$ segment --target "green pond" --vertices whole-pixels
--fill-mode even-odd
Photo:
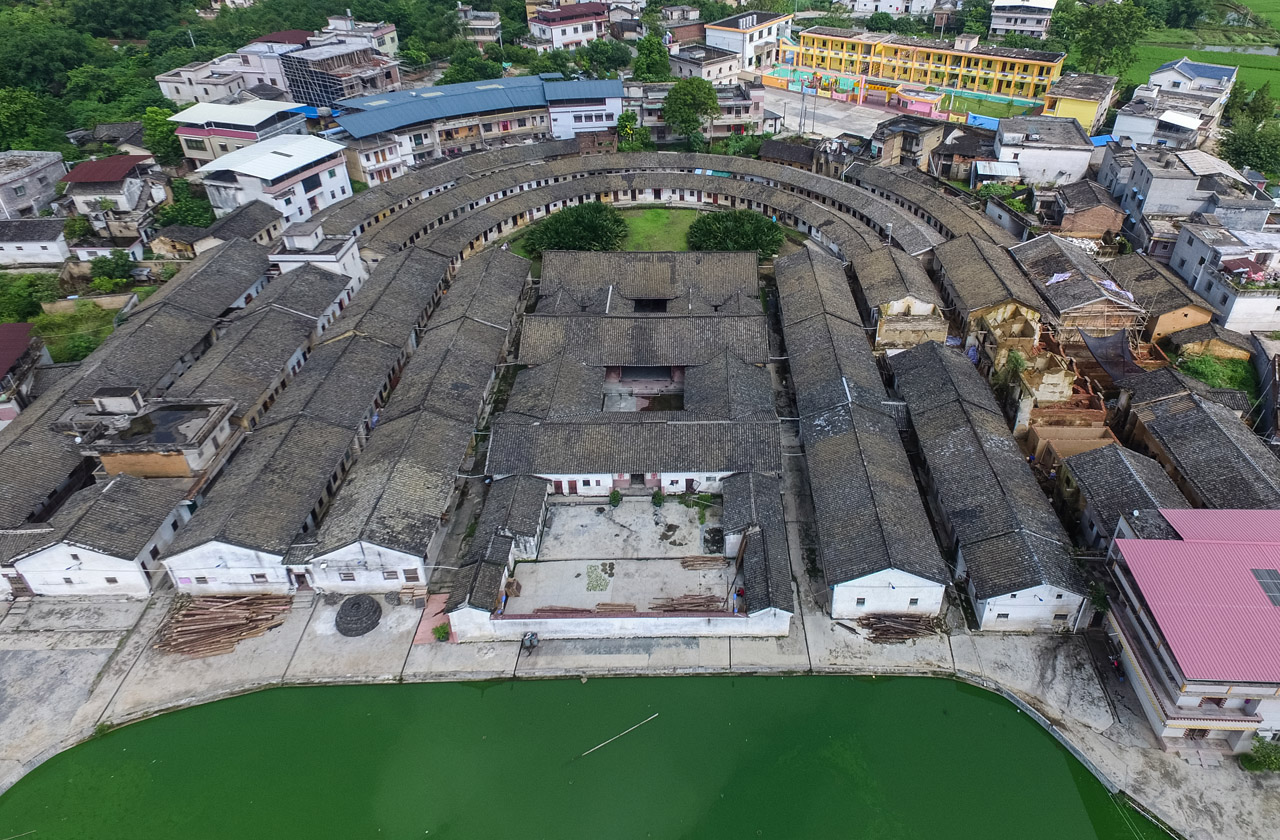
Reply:
[[[1112,799],[1098,782],[1035,722],[998,696],[949,680],[918,678],[804,677],[609,679],[275,689],[173,713],[108,733],[47,761],[0,798],[0,840],[24,836],[34,840],[195,840],[320,838],[598,840],[632,838],[798,838],[1089,840],[1093,838],[1159,838],[1167,835]],[[641,725],[588,755],[582,754],[644,721]]]

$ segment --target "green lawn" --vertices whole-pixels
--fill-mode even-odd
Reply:
[[[698,211],[690,209],[671,209],[664,206],[620,211],[628,224],[629,232],[621,248],[626,251],[688,251],[686,233],[698,215]]]
[[[947,110],[966,112],[997,118],[1005,118],[1026,113],[1030,107],[1006,102],[992,101],[955,95],[950,95],[943,101]]]
[[[1243,4],[1262,17],[1267,18],[1275,27],[1280,27],[1280,0],[1248,0]]]
[[[1259,398],[1259,380],[1255,369],[1248,359],[1221,359],[1210,356],[1188,356],[1183,358],[1178,366],[1178,370],[1214,388],[1230,388],[1243,391],[1248,394],[1251,402],[1256,402]]]
[[[1138,48],[1138,59],[1126,74],[1125,82],[1136,84],[1145,83],[1151,72],[1161,65],[1184,56],[1197,61],[1240,67],[1238,79],[1249,88],[1260,87],[1264,82],[1271,81],[1273,89],[1280,88],[1280,57],[1191,50],[1183,47],[1142,44]],[[1079,56],[1073,56],[1077,61]]]

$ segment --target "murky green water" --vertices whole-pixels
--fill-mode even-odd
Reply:
[[[1099,783],[1038,725],[999,697],[949,680],[918,679],[807,678],[683,678],[277,689],[170,714],[110,733],[50,760],[0,798],[0,839],[26,835],[33,840],[183,840],[357,838],[468,840],[499,838],[546,840],[650,838],[804,838],[1079,840],[1167,836],[1114,803]],[[655,714],[659,716],[588,756],[581,754]]]

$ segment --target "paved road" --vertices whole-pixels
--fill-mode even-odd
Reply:
[[[869,136],[879,124],[894,117],[893,113],[863,106],[820,98],[804,97],[806,112],[805,126],[806,132],[820,134],[825,137],[835,137],[846,132],[864,137]],[[764,107],[784,116],[784,123],[791,133],[798,131],[802,106],[800,94],[773,88],[764,88]],[[817,114],[807,113],[816,101],[817,105]]]

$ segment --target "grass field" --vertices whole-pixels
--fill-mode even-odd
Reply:
[[[1260,16],[1265,18],[1278,28],[1280,28],[1280,0],[1250,0],[1243,4]]]
[[[79,301],[73,312],[61,313],[44,313],[36,316],[30,320],[34,332],[44,339],[53,361],[57,363],[80,361],[88,355],[113,331],[115,317],[119,310],[104,310],[88,301]]]
[[[1004,118],[1025,113],[1031,109],[1027,106],[1020,105],[1004,102],[995,102],[987,100],[956,95],[950,95],[944,102],[946,110],[966,112],[997,118]]]
[[[622,246],[624,251],[688,251],[686,236],[689,227],[697,217],[698,211],[686,209],[673,209],[661,207],[621,211],[628,224],[629,232]]]

